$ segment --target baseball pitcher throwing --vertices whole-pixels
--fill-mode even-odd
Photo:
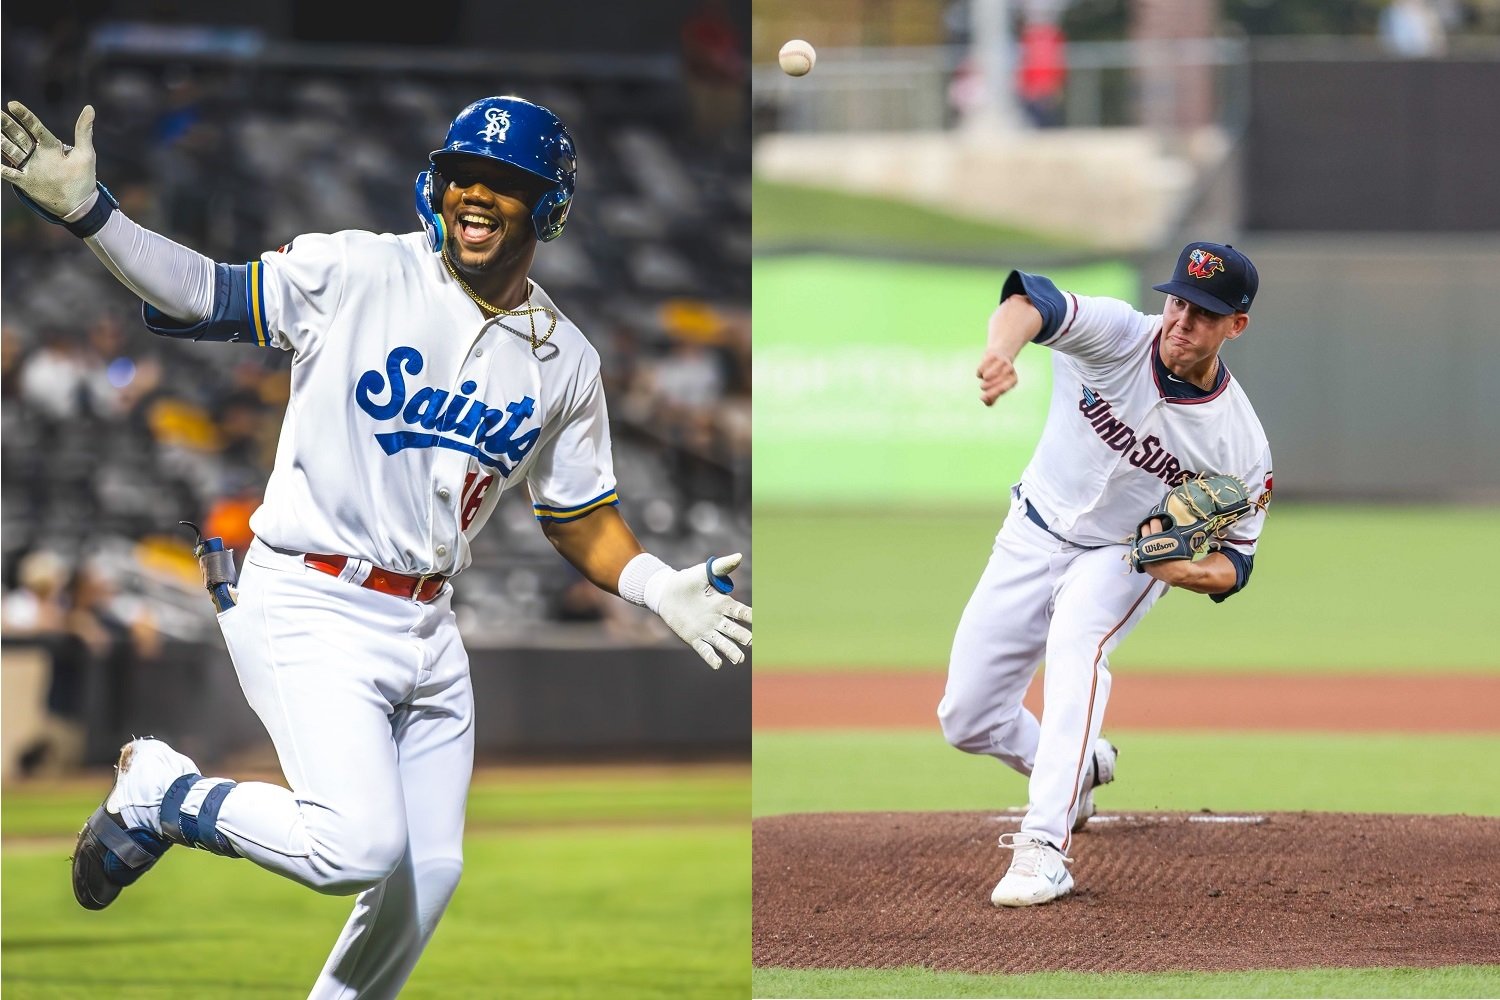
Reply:
[[[63,145],[26,106],[9,101],[3,116],[3,177],[35,212],[78,235],[112,273],[143,300],[144,323],[159,335],[292,351],[291,392],[264,501],[255,514],[236,601],[217,616],[243,690],[271,737],[290,787],[202,776],[194,762],[158,739],[134,739],[121,750],[114,787],[81,831],[71,871],[75,896],[85,908],[103,909],[176,843],[251,862],[327,894],[358,895],[353,912],[309,995],[318,999],[397,996],[440,918],[460,878],[465,805],[473,758],[473,702],[467,656],[451,609],[452,579],[470,563],[470,544],[506,490],[525,484],[543,531],[562,556],[598,587],[653,610],[711,666],[744,660],[751,609],[729,596],[740,553],[675,570],[644,550],[619,512],[599,354],[529,274],[537,246],[562,234],[575,191],[575,148],[567,127],[548,109],[516,97],[487,97],[461,110],[415,184],[421,231],[398,235],[354,231],[304,235],[245,264],[216,263],[131,221],[96,177],[92,106],[82,109],[72,146]]]
[[[1018,833],[1001,836],[1001,846],[1013,850],[1010,865],[990,896],[997,907],[1043,904],[1070,892],[1074,881],[1067,866],[1072,837],[1094,813],[1094,789],[1114,778],[1117,750],[1100,735],[1111,684],[1107,658],[1171,586],[1223,600],[1247,586],[1271,491],[1271,460],[1267,440],[1250,402],[1219,356],[1223,344],[1244,334],[1259,278],[1249,259],[1231,246],[1193,242],[1182,251],[1171,281],[1153,287],[1167,294],[1162,315],[1145,315],[1121,300],[1063,293],[1047,278],[1013,270],[1005,281],[978,371],[981,401],[988,406],[1017,384],[1013,358],[1032,341],[1053,350],[1054,389],[1042,438],[1012,493],[1010,509],[956,631],[939,717],[946,740],[957,749],[995,757],[1029,778],[1029,805]],[[1023,695],[1044,660],[1044,711],[1040,720],[1023,706]]]

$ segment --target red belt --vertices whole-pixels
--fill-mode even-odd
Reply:
[[[449,577],[441,575],[405,575],[372,566],[364,581],[358,584],[364,588],[422,603],[428,603],[437,597]],[[344,555],[322,554],[306,554],[303,558],[306,565],[329,575],[339,576],[350,558]]]

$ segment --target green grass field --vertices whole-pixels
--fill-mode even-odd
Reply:
[[[1500,737],[1459,735],[1303,734],[1113,731],[1105,729],[1121,751],[1117,781],[1098,793],[1101,811],[1308,811],[1500,815],[1500,784],[1476,769],[1473,762],[1500,756]],[[1026,805],[1026,779],[990,758],[964,754],[946,745],[934,722],[931,730],[758,732],[754,738],[755,772],[752,809],[756,816],[796,812],[993,810]]]
[[[515,772],[477,780],[470,804],[464,878],[446,915],[402,997],[409,998],[497,997],[590,998],[744,997],[749,989],[749,777],[742,769],[589,772],[577,778],[552,770],[540,781]],[[67,861],[78,825],[97,804],[100,790],[36,791],[7,787],[3,800],[3,915],[0,919],[3,993],[7,1000],[71,1000],[75,998],[285,998],[305,996],[352,905],[351,899],[321,896],[250,864],[177,849],[106,912],[84,912],[70,897]]]
[[[862,970],[821,970],[803,973],[786,970],[757,970],[754,977],[756,998],[860,997],[865,998],[934,997],[950,998],[1033,997],[1112,998],[1184,998],[1207,997],[1262,998],[1431,998],[1495,997],[1500,984],[1500,966],[1458,967],[1430,969],[1267,970],[1248,973],[1093,974],[1051,973],[1014,976],[983,976],[940,973],[918,968],[887,971],[875,976]]]
[[[1329,507],[1273,502],[1249,588],[1220,605],[1187,593],[1172,593],[1159,604],[1112,657],[1112,664],[1158,669],[1343,673],[1378,670],[1500,673],[1500,648],[1496,647],[1491,567],[1500,562],[1500,508]],[[1006,508],[1000,500],[993,511],[895,512],[807,511],[757,505],[755,512],[757,670],[893,667],[943,671],[959,615],[988,558]],[[1442,570],[1422,574],[1380,540],[1422,535],[1424,563]],[[1213,657],[1185,655],[1184,641],[1206,642],[1212,636]],[[1458,529],[1441,535],[1420,531],[1436,517]]]
[[[1221,606],[1181,593],[1164,600],[1111,658],[1113,667],[1243,673],[1500,672],[1486,570],[1500,555],[1500,509],[1471,508],[1443,511],[1464,525],[1463,538],[1429,556],[1442,573],[1422,574],[1367,540],[1412,532],[1433,513],[1395,507],[1339,508],[1281,502],[1273,506],[1251,587]],[[759,670],[843,670],[855,686],[862,671],[898,668],[942,672],[957,619],[988,555],[1004,511],[824,511],[768,506],[755,508]],[[1121,748],[1119,779],[1098,797],[1101,810],[1317,811],[1500,815],[1500,786],[1474,765],[1500,754],[1500,737],[1449,734],[1428,735],[1117,731],[1105,728]],[[753,811],[758,816],[798,812],[986,810],[1025,805],[1025,779],[988,759],[962,754],[946,746],[935,723],[927,730],[756,733]],[[754,970],[755,997],[1492,997],[1500,995],[1500,965],[1435,969],[1275,970],[1230,974],[972,976],[926,970]],[[1212,643],[1213,658],[1186,654]]]
[[[1040,249],[1078,254],[1089,249],[1081,244],[1043,234],[999,226],[896,201],[758,179],[752,180],[752,238],[760,254],[780,247],[805,248],[812,242],[828,249],[841,248],[866,252],[875,247],[889,253],[1001,257],[1016,253],[1032,253]]]

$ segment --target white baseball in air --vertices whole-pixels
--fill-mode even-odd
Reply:
[[[792,76],[803,76],[812,70],[816,60],[816,54],[812,45],[803,39],[791,39],[782,46],[779,53],[779,63],[784,72]]]

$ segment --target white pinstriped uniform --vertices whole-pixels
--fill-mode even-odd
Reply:
[[[1053,350],[1053,392],[1043,436],[1012,494],[1010,510],[997,536],[992,555],[961,617],[951,651],[947,686],[938,711],[946,739],[961,750],[994,756],[1029,777],[1029,808],[1020,828],[1066,851],[1110,692],[1109,656],[1169,587],[1131,569],[1125,540],[1183,472],[1222,472],[1237,475],[1268,500],[1272,463],[1264,431],[1240,385],[1222,364],[1215,386],[1206,393],[1177,384],[1156,355],[1162,316],[1142,314],[1122,300],[1058,293],[1046,280],[1022,274],[1032,298],[1048,294],[1057,304],[1057,317],[1036,340]],[[1253,558],[1265,515],[1263,510],[1237,524],[1222,547]],[[1040,721],[1022,705],[1023,695],[1044,660],[1044,710]]]
[[[394,997],[433,931],[460,877],[464,812],[473,759],[473,701],[466,653],[450,606],[451,585],[426,604],[358,587],[374,566],[401,573],[453,575],[470,563],[470,544],[506,490],[525,483],[539,519],[565,521],[617,502],[598,353],[560,312],[550,341],[536,349],[525,317],[485,318],[418,233],[399,236],[348,232],[304,236],[250,264],[247,283],[249,340],[293,351],[290,398],[265,499],[249,521],[257,539],[246,556],[237,603],[218,618],[244,692],[272,738],[291,790],[256,782],[239,782],[221,802],[217,828],[243,857],[323,892],[359,891],[357,904],[310,998]],[[352,556],[338,578],[305,566],[304,552]],[[533,284],[530,303],[556,310],[542,289]]]

